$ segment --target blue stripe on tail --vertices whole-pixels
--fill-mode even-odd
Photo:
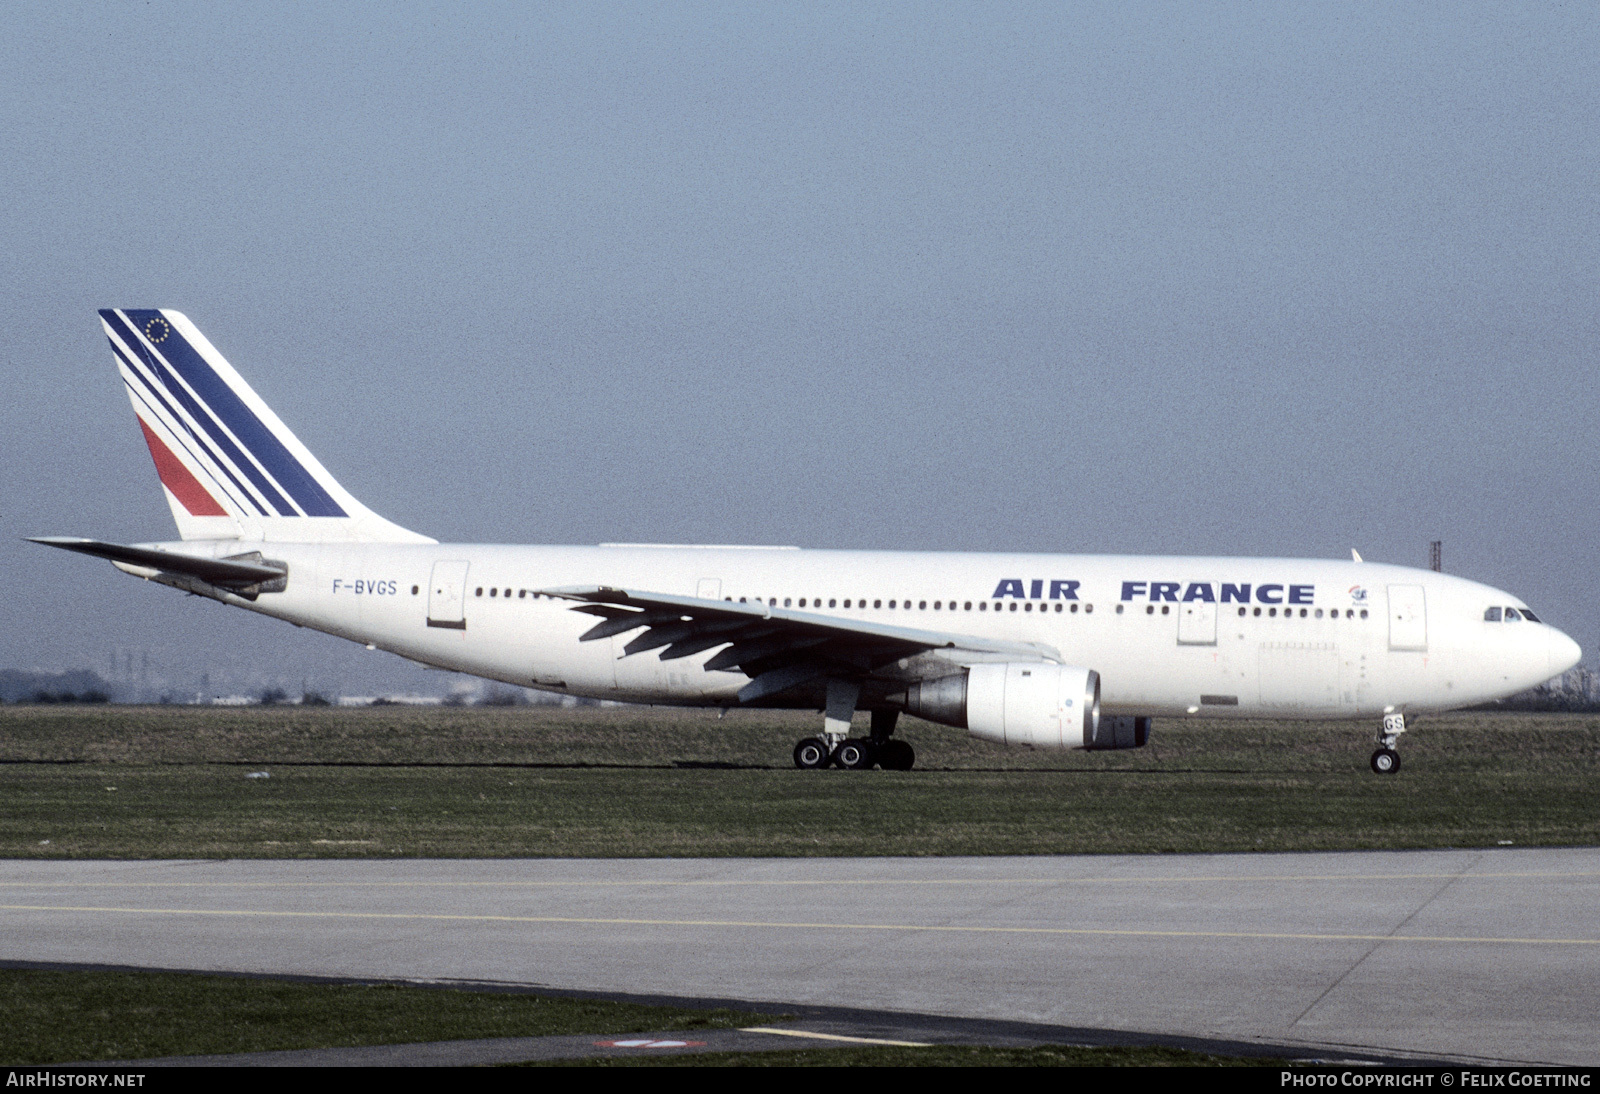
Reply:
[[[136,353],[167,394],[183,408],[205,431],[217,449],[254,483],[270,507],[282,516],[298,516],[290,502],[273,485],[260,468],[241,451],[212,414],[201,404],[171,375],[163,361],[152,354],[123,316],[114,311],[104,310],[100,314],[118,333],[127,347]],[[166,323],[156,312],[145,312],[155,317]]]
[[[155,310],[128,310],[121,313],[141,330],[153,323],[166,335],[156,344],[158,352],[200,398],[204,407],[189,407],[193,400],[175,384],[172,393],[205,426],[217,444],[232,456],[237,450],[213,423],[219,420],[239,441],[256,463],[234,458],[234,462],[254,481],[273,506],[284,516],[297,515],[289,504],[258,471],[256,464],[267,471],[307,516],[344,517],[348,515],[200,354]],[[196,414],[200,409],[209,410],[210,414]],[[144,347],[135,341],[142,353]]]
[[[139,382],[144,391],[129,388],[148,407],[152,398],[171,422],[176,424],[232,485],[236,493],[226,494],[231,499],[240,498],[261,516],[270,515],[253,493],[246,487],[203,437],[196,433],[185,417],[177,413],[144,371],[128,359],[121,345],[114,339],[108,339],[115,356]]]

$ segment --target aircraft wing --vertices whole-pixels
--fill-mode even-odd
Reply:
[[[623,648],[625,657],[660,648],[659,659],[671,660],[726,646],[705,663],[706,670],[740,671],[752,679],[739,693],[740,702],[751,702],[823,676],[861,677],[884,665],[932,650],[966,651],[987,659],[997,656],[1026,661],[1060,661],[1058,652],[1044,645],[998,641],[962,634],[896,626],[792,610],[761,603],[740,603],[597,586],[579,586],[540,590],[544,596],[581,602],[572,610],[601,617],[579,640],[592,641],[644,629]]]

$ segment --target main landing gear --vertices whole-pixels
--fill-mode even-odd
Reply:
[[[865,770],[876,766],[888,770],[909,771],[915,763],[915,750],[904,740],[844,739],[831,750],[822,738],[813,737],[800,740],[793,751],[796,768],[815,769],[831,766],[849,770]]]
[[[1401,765],[1400,755],[1394,747],[1400,735],[1407,730],[1404,713],[1389,713],[1384,716],[1382,728],[1378,735],[1379,748],[1371,755],[1371,767],[1374,773],[1382,775],[1396,773]]]
[[[909,744],[892,738],[899,710],[873,710],[870,736],[865,739],[847,737],[855,703],[859,695],[859,684],[829,679],[828,684],[828,700],[824,732],[821,737],[807,737],[796,744],[793,755],[796,768],[819,769],[830,765],[849,770],[867,770],[876,766],[888,770],[911,771],[915,761],[915,752]]]

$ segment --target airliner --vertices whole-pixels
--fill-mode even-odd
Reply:
[[[663,705],[810,709],[822,714],[821,730],[793,747],[797,767],[910,770],[915,752],[895,731],[901,713],[966,730],[978,738],[1038,749],[1126,749],[1145,745],[1154,719],[1370,719],[1377,733],[1372,771],[1395,773],[1408,717],[1501,699],[1558,675],[1579,662],[1580,648],[1511,594],[1452,575],[1361,561],[1259,558],[888,552],[710,545],[521,546],[441,543],[383,519],[348,493],[183,314],[167,309],[107,309],[99,314],[178,529],[178,541],[125,544],[47,536],[33,541],[106,559],[128,574],[390,652],[423,664],[564,695]],[[868,735],[852,736],[852,717],[870,711]]]

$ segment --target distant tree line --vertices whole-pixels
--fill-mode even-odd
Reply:
[[[64,692],[55,692],[43,690],[36,691],[27,701],[36,704],[71,704],[76,703],[101,704],[110,702],[110,696],[104,691],[92,689],[82,693]]]
[[[0,670],[0,700],[9,703],[30,703],[49,704],[72,703],[108,703],[118,698],[117,689],[91,670],[79,670],[63,673],[44,673],[15,670]]]

